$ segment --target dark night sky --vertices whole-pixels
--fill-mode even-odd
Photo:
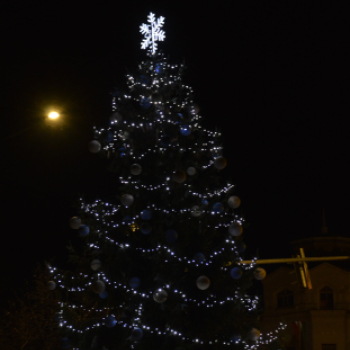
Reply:
[[[114,85],[124,85],[127,69],[133,71],[146,54],[140,47],[141,35],[138,30],[140,24],[145,22],[150,11],[165,17],[166,42],[158,44],[174,64],[186,59],[187,71],[184,82],[193,87],[206,127],[222,129],[226,156],[230,166],[224,171],[230,174],[242,199],[246,219],[251,226],[244,232],[250,255],[259,250],[261,258],[290,256],[289,241],[319,234],[322,222],[322,207],[326,209],[327,223],[332,234],[348,236],[349,161],[348,142],[348,65],[345,9],[321,2],[241,1],[223,1],[213,5],[188,5],[189,1],[163,2],[110,1],[76,4],[47,1],[39,6],[14,0],[2,10],[1,27],[1,144],[1,255],[2,293],[22,284],[35,264],[51,257],[65,257],[65,246],[75,234],[68,226],[68,219],[75,214],[74,201],[83,193],[95,198],[105,193],[116,194],[117,184],[112,174],[107,174],[105,162],[87,151],[87,143],[92,139],[92,125],[107,125],[110,109],[110,92]],[[62,125],[55,128],[45,125],[42,118],[49,105],[58,105],[63,111]]]

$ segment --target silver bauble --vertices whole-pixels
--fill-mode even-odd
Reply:
[[[221,156],[214,159],[214,166],[218,169],[220,170],[225,168],[227,164],[227,162],[225,158]]]
[[[54,290],[56,287],[56,283],[53,281],[49,281],[47,285],[49,290]]]
[[[254,328],[252,328],[250,332],[250,339],[253,341],[258,341],[260,337],[260,331],[258,329]]]
[[[99,280],[92,282],[92,288],[93,292],[97,293],[98,294],[103,293],[105,290],[105,283],[103,281]]]
[[[205,290],[209,288],[210,284],[210,280],[207,276],[203,275],[196,280],[197,287],[201,290]]]
[[[93,141],[89,142],[88,147],[90,152],[93,153],[97,153],[101,150],[101,146],[100,142],[96,140],[91,140]]]
[[[80,227],[82,223],[81,224],[81,219],[77,217],[72,217],[69,222],[71,228],[74,229],[79,229],[79,227]]]
[[[229,228],[230,229],[228,229],[231,236],[235,236],[236,237],[241,235],[243,231],[243,229],[240,223],[236,222],[233,222]]]
[[[131,174],[135,175],[139,175],[142,171],[142,167],[138,164],[134,163],[136,164],[131,165],[130,170]]]
[[[92,259],[91,265],[90,263],[91,268],[93,271],[97,271],[101,268],[102,264],[100,260],[98,259],[94,259],[93,261]]]
[[[238,208],[240,206],[241,202],[240,198],[237,196],[230,196],[227,201],[227,202],[229,206],[230,207],[234,209]]]
[[[153,294],[153,299],[158,303],[162,303],[166,301],[168,297],[168,293],[165,290],[161,289],[157,289]]]
[[[186,179],[186,173],[182,170],[176,170],[178,171],[174,172],[172,178],[174,182],[179,183],[179,184],[184,182]]]
[[[121,198],[121,202],[122,204],[123,205],[127,207],[131,205],[134,201],[134,197],[132,195],[128,194],[124,194]]]
[[[193,167],[189,167],[187,170],[187,174],[190,176],[192,176],[196,174],[196,169]]]
[[[266,276],[266,270],[262,268],[259,267],[255,269],[254,274],[255,279],[259,280],[263,280]]]
[[[198,217],[202,215],[202,211],[198,205],[194,205],[191,209],[191,215],[194,217]]]

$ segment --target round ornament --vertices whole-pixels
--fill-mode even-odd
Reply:
[[[240,198],[237,196],[230,196],[227,201],[227,202],[229,206],[230,207],[234,209],[238,208],[240,206],[241,202]]]
[[[110,117],[110,120],[111,124],[115,124],[119,122],[122,122],[123,120],[123,119],[122,115],[118,112],[114,112]]]
[[[240,223],[236,222],[233,222],[229,228],[230,229],[228,229],[231,236],[235,236],[236,237],[241,235],[243,231],[243,229]]]
[[[191,209],[191,215],[194,217],[198,217],[202,215],[202,211],[198,205],[194,205]]]
[[[185,136],[189,136],[191,132],[190,126],[188,124],[184,124],[184,126],[183,124],[180,130],[181,135]]]
[[[224,205],[222,203],[218,202],[214,204],[213,207],[213,211],[216,213],[222,214],[224,211]]]
[[[148,234],[152,231],[152,227],[150,223],[148,222],[143,222],[140,227],[140,231],[144,234]]]
[[[153,293],[153,299],[158,303],[162,303],[166,301],[168,297],[168,293],[164,290],[163,289],[159,289]]]
[[[79,236],[83,237],[88,235],[90,231],[89,226],[85,225],[81,225],[78,230]]]
[[[196,174],[196,169],[193,167],[189,167],[187,170],[187,174],[190,176],[192,176]]]
[[[47,285],[49,290],[54,290],[56,287],[56,283],[53,281],[49,281]]]
[[[132,339],[135,340],[140,340],[143,336],[143,332],[141,328],[138,328],[136,327],[132,330],[131,335]]]
[[[93,271],[97,271],[100,270],[100,269],[102,265],[101,261],[98,259],[94,259],[93,261],[92,259],[91,265],[90,263],[91,268]]]
[[[101,293],[99,293],[99,297],[102,299],[106,299],[108,297],[108,293],[106,290]]]
[[[201,201],[204,206],[206,206],[210,203],[205,199],[203,197],[202,201]]]
[[[127,207],[131,205],[134,201],[134,197],[132,195],[128,194],[124,194],[121,198],[121,202],[122,204],[123,205]]]
[[[205,290],[209,288],[210,284],[210,280],[207,276],[203,275],[196,280],[197,287],[201,290]]]
[[[105,325],[107,328],[111,328],[115,326],[117,324],[117,320],[112,316],[107,316],[109,317],[106,317],[105,321]]]
[[[214,166],[218,169],[220,170],[225,168],[227,164],[227,162],[225,158],[221,156],[220,156],[214,159]]]
[[[69,349],[71,345],[71,344],[70,340],[66,337],[62,337],[60,343],[61,341],[61,348],[64,349]]]
[[[195,254],[194,259],[197,264],[201,263],[205,261],[205,255],[203,253],[199,252]]]
[[[140,279],[137,277],[132,277],[129,281],[129,286],[134,289],[138,288],[140,285]]]
[[[255,279],[259,280],[263,280],[266,276],[266,270],[262,268],[259,267],[255,269],[254,274]]]
[[[252,328],[250,332],[250,339],[253,341],[258,341],[260,337],[260,331],[258,329],[254,328]]]
[[[81,225],[81,219],[77,217],[72,217],[69,222],[71,228],[74,229],[79,229],[79,228]]]
[[[172,177],[173,181],[179,184],[185,182],[186,178],[186,173],[182,170],[178,170],[174,172]]]
[[[93,140],[89,142],[88,147],[89,151],[92,153],[97,153],[101,150],[101,146],[100,142],[96,140]]]
[[[233,279],[239,279],[241,278],[243,273],[241,269],[238,267],[234,267],[233,269],[232,267],[230,274]]]
[[[138,164],[134,163],[136,164],[131,165],[130,170],[131,174],[133,175],[137,175],[141,174],[142,170],[142,167]]]
[[[178,238],[178,234],[177,231],[173,230],[174,229],[170,229],[165,232],[166,240],[166,241],[170,243],[174,243]]]
[[[163,70],[163,68],[161,64],[157,63],[155,65],[155,69],[154,69],[157,74],[161,74]]]
[[[105,290],[105,283],[103,281],[99,280],[92,282],[92,288],[93,292],[97,293],[98,294],[103,293]]]
[[[141,219],[144,220],[150,220],[152,216],[152,212],[148,210],[143,210],[141,213]]]

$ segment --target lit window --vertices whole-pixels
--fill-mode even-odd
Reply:
[[[277,307],[280,308],[290,308],[294,307],[294,294],[292,291],[288,290],[284,290],[277,294]]]

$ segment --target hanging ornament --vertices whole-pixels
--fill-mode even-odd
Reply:
[[[154,69],[157,74],[161,74],[163,70],[163,68],[161,64],[160,63],[156,63],[155,65],[155,69]]]
[[[89,142],[88,147],[89,151],[92,153],[97,153],[101,150],[101,146],[100,142],[96,140],[93,140]]]
[[[106,290],[101,293],[99,293],[99,297],[102,299],[106,299],[108,297],[108,293]]]
[[[150,220],[152,216],[152,212],[148,210],[144,210],[141,212],[141,216],[142,220]]]
[[[81,225],[78,230],[79,236],[83,237],[88,235],[90,231],[89,226],[85,225]]]
[[[102,265],[101,261],[99,259],[95,259],[91,262],[90,266],[93,271],[97,271],[100,270],[100,269]]]
[[[199,252],[195,254],[194,259],[197,264],[199,264],[205,261],[205,255],[203,253]]]
[[[259,280],[263,280],[266,276],[266,270],[262,268],[259,267],[255,269],[254,274],[255,279]]]
[[[110,120],[111,124],[115,124],[119,123],[123,121],[123,119],[122,115],[118,112],[114,112],[110,117]]]
[[[174,172],[172,177],[173,181],[180,184],[181,183],[185,182],[186,178],[186,173],[182,170],[178,170]]]
[[[93,292],[97,293],[98,294],[103,293],[105,290],[105,283],[103,281],[99,280],[92,282],[92,288]]]
[[[148,222],[143,222],[140,227],[140,231],[144,234],[148,234],[152,231],[152,227],[150,223]]]
[[[137,277],[133,277],[131,278],[130,278],[129,282],[129,286],[134,289],[138,288],[140,285],[140,279]]]
[[[126,207],[131,206],[134,201],[134,197],[132,195],[128,194],[124,194],[121,198],[121,203]]]
[[[174,243],[178,238],[178,234],[177,231],[173,230],[174,229],[170,229],[165,232],[166,240],[166,241],[170,243]]]
[[[138,164],[134,164],[130,167],[130,171],[132,175],[137,175],[141,174],[142,170],[142,167]]]
[[[193,167],[188,167],[187,170],[187,174],[190,176],[192,176],[196,174],[196,169]]]
[[[62,337],[64,338],[61,338],[60,342],[61,344],[61,348],[64,349],[69,349],[71,345],[71,344],[70,340],[66,337]]]
[[[201,201],[204,206],[206,206],[210,203],[205,199],[203,198]]]
[[[241,269],[237,267],[233,267],[235,268],[232,268],[230,274],[233,279],[239,279],[241,278],[243,273]]]
[[[209,288],[210,284],[210,280],[207,276],[201,275],[196,281],[197,287],[201,290],[205,290]]]
[[[250,332],[250,336],[249,334],[251,340],[254,341],[258,341],[260,337],[260,331],[258,329],[254,328],[252,328]]]
[[[120,139],[124,141],[128,139],[130,135],[128,131],[120,131],[118,134],[118,135],[120,138]]]
[[[54,290],[56,287],[56,283],[53,281],[49,281],[47,285],[49,290]]]
[[[230,229],[228,229],[231,236],[235,236],[236,237],[241,235],[243,231],[243,229],[240,223],[236,222],[233,222],[229,228]]]
[[[111,328],[115,326],[117,324],[117,320],[112,316],[107,316],[109,317],[106,317],[105,321],[105,325],[107,328]]]
[[[235,209],[239,207],[241,203],[241,201],[239,197],[237,196],[230,196],[227,201],[228,205],[232,208]]]
[[[190,126],[186,124],[182,125],[182,126],[180,130],[180,132],[183,136],[187,136],[190,135],[191,131]]]
[[[162,303],[166,301],[168,297],[168,293],[164,290],[163,289],[159,289],[153,293],[153,299],[158,303]]]
[[[194,217],[198,217],[202,215],[202,211],[198,205],[194,205],[191,209],[191,215]]]
[[[81,219],[77,217],[72,217],[69,222],[71,228],[74,229],[79,229],[79,228],[81,225]]]
[[[132,339],[135,340],[140,340],[143,336],[143,330],[140,328],[135,327],[132,331],[131,334]]]
[[[221,156],[214,158],[214,166],[218,169],[220,170],[225,168],[227,164],[227,162],[225,158]]]
[[[214,204],[213,207],[213,211],[216,213],[222,214],[224,211],[224,205],[222,203],[218,202]]]

